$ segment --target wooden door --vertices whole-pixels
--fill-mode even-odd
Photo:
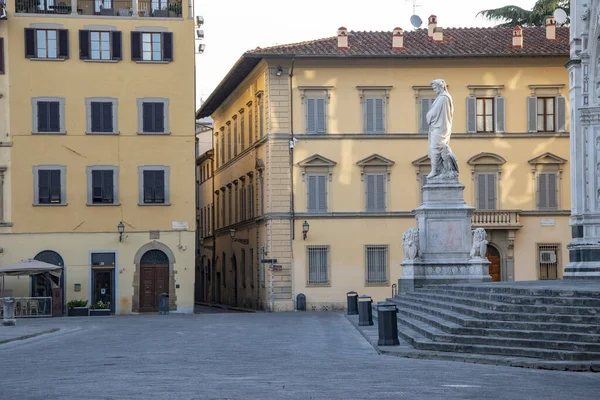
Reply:
[[[140,279],[141,290],[140,293],[140,312],[157,312],[159,308],[159,295],[162,293],[169,293],[169,269],[168,265],[140,265],[141,272]]]
[[[499,253],[497,249],[492,246],[488,246],[487,251],[487,258],[491,264],[489,266],[489,273],[491,277],[493,282],[501,282],[501,258]]]

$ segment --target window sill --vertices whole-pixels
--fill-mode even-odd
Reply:
[[[146,135],[150,136],[157,135],[169,135],[172,133],[168,132],[137,132],[138,135]]]
[[[0,227],[12,227],[13,225],[13,223],[12,222],[0,221]]]
[[[378,283],[373,283],[365,282],[365,287],[389,287],[390,285],[389,280],[388,282]]]
[[[307,283],[306,285],[307,289],[309,287],[331,287],[331,283],[329,282],[325,283]]]
[[[69,203],[51,204],[34,204],[36,203],[32,204],[35,207],[58,207],[67,206],[68,204]]]
[[[32,134],[35,135],[66,135],[67,133],[66,131],[62,132],[38,132],[32,131]]]
[[[170,203],[138,203],[138,206],[147,206],[145,207],[152,206],[157,206],[161,207],[165,206],[169,206],[172,204]]]
[[[50,61],[55,62],[60,61],[58,62],[63,62],[67,59],[65,58],[29,58],[29,60],[34,61]]]
[[[86,130],[86,135],[101,135],[99,136],[106,135],[119,135],[120,133],[120,131],[114,132],[87,132]]]
[[[118,203],[86,203],[87,206],[95,207],[97,206],[104,207],[119,206],[122,204]]]
[[[88,59],[84,59],[84,62],[99,63],[117,63],[122,60],[104,60]]]
[[[141,60],[143,61],[134,61],[138,64],[168,64],[172,61],[145,61]]]

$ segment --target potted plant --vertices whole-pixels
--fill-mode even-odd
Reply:
[[[100,300],[97,301],[97,302],[93,304],[90,308],[90,316],[109,316],[111,313],[110,306],[110,302],[104,302]]]
[[[88,301],[86,300],[72,300],[67,303],[68,312],[68,316],[88,316],[89,314],[89,309],[87,306]]]

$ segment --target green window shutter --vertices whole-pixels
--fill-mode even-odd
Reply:
[[[376,188],[375,179],[376,175],[372,174],[366,174],[366,185],[367,207],[367,211],[374,211],[376,207]]]
[[[556,174],[552,173],[549,173],[545,175],[547,175],[548,191],[548,208],[555,209],[557,209],[557,179]]]
[[[375,112],[375,116],[374,121],[375,122],[374,127],[376,133],[384,133],[384,99],[380,98],[376,99],[374,99]]]
[[[566,132],[566,98],[562,96],[558,96],[556,99],[556,132]]]
[[[318,211],[322,212],[326,212],[327,210],[327,181],[326,183],[327,176],[325,175],[318,175]]]
[[[466,102],[466,109],[467,113],[466,117],[467,125],[467,133],[477,133],[477,102],[475,97],[467,97]]]
[[[317,211],[318,194],[317,175],[309,175],[307,179],[308,179],[308,211]]]
[[[481,210],[485,210],[487,205],[486,197],[487,193],[486,187],[487,185],[486,175],[481,173],[477,175],[477,209]]]
[[[317,99],[316,102],[316,123],[317,133],[326,133],[326,108],[325,99]]]
[[[376,177],[375,187],[376,191],[376,205],[377,211],[385,211],[385,174],[377,174]]]
[[[527,98],[527,112],[528,120],[527,118],[528,128],[528,132],[533,133],[537,132],[537,97],[531,96]]]
[[[429,129],[429,125],[428,125],[426,116],[432,104],[434,99],[426,98],[421,98],[420,101],[420,121],[419,132],[422,133],[428,133]]]
[[[317,99],[310,98],[306,100],[306,114],[307,120],[306,124],[307,128],[307,133],[317,133],[316,109],[316,105]]]
[[[494,103],[495,111],[494,109],[495,123],[495,131],[498,133],[505,133],[505,97],[496,97]]]
[[[376,99],[367,98],[365,101],[365,125],[366,125],[365,129],[367,133],[373,133],[375,129],[375,125],[374,116],[375,110],[374,100]]]
[[[487,210],[496,210],[496,173],[488,173],[486,179],[487,177]]]
[[[540,173],[538,176],[538,208],[544,209],[548,207],[548,195],[547,174]]]

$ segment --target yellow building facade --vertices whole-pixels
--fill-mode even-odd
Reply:
[[[8,19],[0,22],[0,31],[4,44],[7,96],[0,99],[0,106],[10,117],[0,122],[5,173],[0,268],[30,257],[63,266],[61,303],[81,299],[94,303],[98,301],[110,302],[111,311],[118,314],[158,311],[158,295],[168,292],[171,311],[193,312],[195,227],[194,202],[194,90],[191,84],[194,75],[194,23],[191,3],[177,1],[151,4],[140,0],[114,2],[73,0],[68,4],[9,0],[6,6]],[[42,279],[23,277],[6,277],[4,287],[15,296],[50,296],[50,286]]]
[[[542,28],[436,29],[436,18],[430,19],[430,28],[405,33],[397,27],[393,32],[352,32],[340,27],[337,37],[250,51],[244,54],[198,112],[197,117],[211,116],[215,122],[213,193],[214,212],[213,231],[206,233],[216,242],[213,249],[200,249],[221,281],[207,291],[217,302],[278,310],[293,310],[298,294],[305,294],[308,309],[322,310],[343,309],[347,292],[353,290],[379,301],[391,296],[401,272],[403,232],[417,224],[412,211],[420,205],[423,180],[429,171],[427,127],[423,118],[435,96],[429,82],[443,77],[455,102],[451,146],[457,158],[466,203],[476,208],[472,225],[488,230],[490,273],[495,281],[559,279],[568,257],[565,247],[570,240],[569,157],[568,77],[564,65],[568,59],[568,28]]]

